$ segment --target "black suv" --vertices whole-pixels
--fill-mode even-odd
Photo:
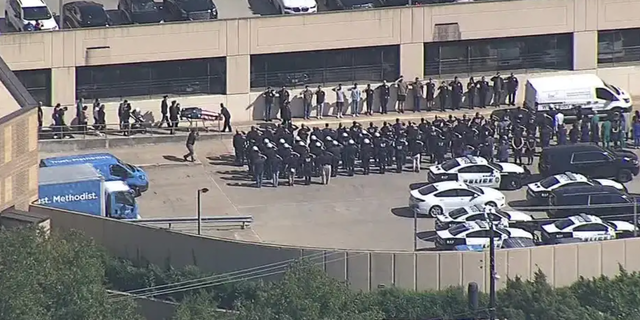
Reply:
[[[638,158],[634,153],[628,150],[620,149],[615,150],[601,147],[594,144],[574,144],[570,145],[553,146],[543,149],[538,166],[540,172],[544,177],[567,172],[579,173],[592,178],[613,178],[620,182],[625,183],[630,181],[639,174]]]
[[[76,1],[70,2],[64,4],[61,14],[65,16],[63,20],[65,25],[71,28],[98,27],[103,27],[111,25],[111,21],[102,4],[91,1]]]
[[[141,24],[148,23],[158,23],[163,20],[162,16],[154,1],[152,0],[119,0],[118,4],[118,8],[126,17],[127,23],[137,23]]]
[[[549,216],[553,218],[564,218],[575,215],[582,214],[586,214],[619,220],[632,219],[634,211],[634,202],[637,205],[640,200],[622,191],[610,186],[580,186],[574,187],[559,188],[551,192],[549,199]]]
[[[166,20],[171,21],[207,20],[212,19],[218,19],[218,13],[217,8],[212,0],[163,0],[163,6],[166,16]]]

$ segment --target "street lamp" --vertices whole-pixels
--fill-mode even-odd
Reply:
[[[197,229],[198,235],[201,235],[201,194],[207,193],[210,190],[207,188],[202,188],[197,190]]]
[[[489,235],[490,239],[489,258],[490,262],[489,267],[490,278],[489,289],[490,293],[489,310],[489,320],[496,320],[496,285],[495,250],[495,239],[494,224],[492,220],[492,215],[495,209],[490,206],[485,206],[484,214],[486,219],[489,226],[490,233]]]

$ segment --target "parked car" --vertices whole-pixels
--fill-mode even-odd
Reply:
[[[611,186],[606,186],[599,185],[595,186],[586,186],[559,188],[551,192],[549,199],[549,216],[555,218],[563,218],[584,213],[604,218],[614,218],[618,220],[625,220],[633,218],[634,206],[638,205],[639,199],[628,194]]]
[[[582,241],[597,241],[628,237],[632,236],[635,228],[633,224],[625,221],[605,221],[598,217],[584,214],[573,216],[547,224],[542,226],[541,240],[546,244],[555,244],[558,239],[576,238]]]
[[[317,5],[316,0],[269,0],[276,8],[281,14],[295,14],[316,13],[318,8],[317,9]]]
[[[602,147],[595,144],[573,144],[569,145],[563,145],[553,146],[543,149],[538,167],[541,174],[546,177],[566,172],[579,173],[591,178],[612,178],[620,182],[625,183],[632,180],[634,176],[637,176],[640,170],[638,163],[638,157],[632,151],[621,149],[614,150]]]
[[[124,15],[128,23],[136,23],[140,24],[151,23],[158,23],[163,21],[162,14],[153,0],[119,0],[118,4],[118,8]]]
[[[531,174],[526,167],[510,163],[490,162],[483,158],[478,156],[467,156],[451,159],[439,165],[435,165],[428,168],[427,172],[427,181],[431,183],[442,181],[460,181],[471,185],[496,188],[510,190],[516,190],[521,188],[524,179]]]
[[[380,0],[325,0],[326,6],[330,8],[341,10],[362,9],[367,9],[381,6]]]
[[[532,183],[527,186],[527,200],[529,204],[546,204],[551,191],[565,187],[588,186],[595,186],[599,185],[610,186],[625,192],[627,191],[623,184],[609,179],[590,179],[581,174],[576,174],[569,172],[548,177],[538,182]]]
[[[27,30],[29,25],[34,26],[39,23],[40,30],[58,30],[58,25],[46,4],[43,0],[7,0],[5,6],[5,21],[7,26],[17,31]]]
[[[491,241],[490,230],[491,226],[486,221],[475,221],[464,223],[445,230],[437,231],[437,236],[435,242],[436,248],[444,250],[450,250],[460,245],[488,247]],[[533,240],[534,238],[530,232],[517,228],[499,227],[495,227],[493,233],[494,243],[496,247],[501,247],[504,240],[511,238],[523,238]]]
[[[68,27],[72,28],[103,27],[111,25],[110,19],[105,10],[103,5],[99,3],[91,1],[76,1],[70,2],[64,4],[62,13],[64,17],[63,21]]]
[[[215,3],[211,0],[163,0],[163,6],[166,16],[166,20],[173,21],[203,20],[218,19],[218,11]]]
[[[435,217],[442,214],[463,206],[486,205],[498,208],[505,206],[506,202],[504,194],[497,190],[486,187],[480,187],[472,186],[462,182],[454,181],[445,181],[428,185],[410,192],[409,203],[409,207],[421,215],[428,215]]]

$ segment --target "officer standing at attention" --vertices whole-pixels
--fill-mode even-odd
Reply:
[[[253,160],[253,170],[254,178],[256,182],[256,187],[261,189],[262,185],[264,176],[265,165],[267,158],[262,154],[258,153],[255,160]]]
[[[438,94],[440,105],[440,112],[444,112],[446,107],[448,94],[448,89],[447,85],[445,81],[442,81],[442,82],[438,90]]]
[[[316,98],[317,118],[318,119],[322,119],[323,117],[323,112],[325,103],[326,95],[325,91],[324,91],[320,85],[318,85],[317,89],[315,92]]]
[[[194,150],[194,146],[199,135],[198,130],[197,132],[196,128],[191,128],[186,142],[186,147],[188,151],[188,153],[183,156],[184,161],[189,161],[189,157],[191,162],[195,162]]]
[[[338,172],[338,169],[341,158],[343,154],[343,147],[336,141],[331,138],[332,139],[332,143],[328,150],[332,155],[332,161],[331,163],[332,169],[331,173],[332,177],[336,177]]]
[[[421,112],[421,101],[423,93],[424,87],[424,86],[418,77],[417,76],[411,86],[412,91],[413,95],[413,112]]]
[[[396,172],[398,173],[402,173],[403,168],[406,161],[407,151],[407,144],[403,137],[395,141],[395,152],[396,168]]]
[[[158,127],[160,128],[165,122],[169,128],[171,126],[169,121],[168,114],[169,107],[168,104],[168,96],[164,95],[162,100],[161,103],[161,113],[162,117],[160,123]]]
[[[434,152],[435,163],[439,164],[444,163],[447,146],[446,140],[442,133],[439,133],[436,137],[435,147]]]
[[[360,152],[360,154],[363,170],[363,174],[367,176],[370,172],[370,162],[373,155],[373,148],[371,144],[371,141],[367,138],[366,137],[363,141]]]
[[[235,165],[241,166],[244,165],[246,142],[246,141],[243,135],[240,131],[236,130],[236,132],[233,138],[233,144],[235,156],[235,162],[234,160]]]
[[[304,90],[299,94],[302,96],[303,104],[303,117],[305,120],[309,120],[311,111],[313,97],[314,93],[313,92],[309,87],[308,85],[305,85]]]
[[[563,145],[567,143],[567,134],[566,127],[563,125],[565,124],[562,124],[558,126],[557,137],[557,142],[559,145]]]
[[[508,78],[507,76],[507,87],[508,99],[507,104],[511,106],[515,106],[516,96],[516,92],[518,88],[518,84],[519,84],[518,80],[514,75],[512,72]]]
[[[284,109],[285,109],[286,105],[290,100],[290,94],[286,87],[284,85],[277,93],[279,104],[280,111],[281,115]]]
[[[514,163],[519,165],[523,165],[522,156],[524,149],[524,141],[521,135],[520,134],[513,136],[512,145],[514,157]]]
[[[482,76],[480,80],[477,83],[478,92],[479,96],[479,106],[482,108],[486,108],[488,93],[489,95],[489,84],[486,80],[484,76]]]
[[[528,135],[526,142],[525,151],[525,152],[527,159],[527,165],[532,165],[533,163],[535,152],[536,147],[536,143],[535,136],[533,135]]]
[[[304,179],[304,184],[306,185],[310,185],[311,181],[311,177],[314,169],[314,163],[311,154],[306,154],[303,159],[302,162],[302,171],[301,169]]]
[[[472,110],[475,106],[475,102],[476,89],[477,87],[473,77],[470,77],[469,81],[467,84],[467,98],[468,108]]]
[[[349,176],[354,176],[355,172],[355,162],[357,151],[356,145],[354,140],[350,139],[344,149],[345,157],[346,164],[345,165],[347,172]]]
[[[500,72],[497,72],[496,75],[491,78],[491,79],[493,86],[493,106],[498,107],[501,105],[502,101],[502,93],[504,85],[504,79],[501,77]]]
[[[379,169],[379,173],[381,174],[385,174],[388,160],[387,147],[387,140],[382,137],[380,137],[377,142],[376,149],[376,160],[378,163]]]
[[[429,78],[427,83],[425,84],[426,90],[426,111],[432,111],[435,103],[434,99],[435,97],[436,85],[432,80],[432,78]]]
[[[390,89],[385,79],[383,82],[378,88],[380,96],[380,102],[381,114],[387,114],[387,108],[388,102],[390,95]]]
[[[321,178],[322,184],[327,185],[330,183],[331,175],[331,165],[332,157],[329,152],[324,151],[318,158],[318,161],[321,168]]]
[[[463,94],[464,92],[463,87],[457,76],[456,76],[452,82],[450,83],[451,93],[451,99],[452,109],[455,110],[459,110],[462,100]]]
[[[578,142],[579,140],[580,132],[577,121],[575,122],[569,132],[569,140],[571,144],[574,144]]]
[[[500,144],[498,147],[497,153],[497,157],[499,162],[508,162],[509,160],[509,148],[506,140],[501,140]]]
[[[369,115],[369,116],[373,115],[373,109],[374,95],[375,91],[371,88],[371,84],[367,84],[367,85],[363,93],[365,97],[366,108],[365,115]]]

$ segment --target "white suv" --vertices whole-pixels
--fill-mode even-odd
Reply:
[[[5,8],[5,17],[7,25],[17,31],[26,31],[28,25],[35,27],[38,23],[40,26],[40,30],[58,30],[58,25],[46,4],[43,0],[7,0]]]

